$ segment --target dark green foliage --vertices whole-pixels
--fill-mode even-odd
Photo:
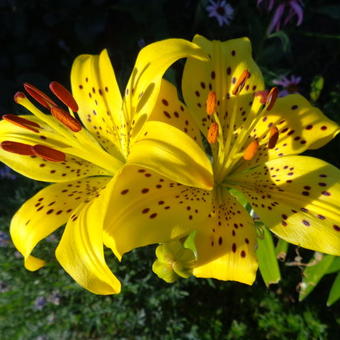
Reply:
[[[194,279],[182,280],[170,286],[161,281],[150,271],[154,257],[154,248],[139,249],[126,256],[121,264],[114,263],[113,256],[108,253],[108,261],[123,282],[122,294],[115,296],[96,296],[80,288],[62,269],[56,262],[53,256],[58,237],[43,241],[36,253],[50,260],[49,265],[35,273],[27,272],[10,241],[0,248],[0,339],[24,339],[236,339],[337,339],[340,322],[339,302],[328,309],[325,304],[335,273],[325,276],[305,301],[298,303],[297,287],[303,275],[300,268],[281,265],[282,281],[268,290],[259,277],[254,286],[250,287],[236,283]],[[305,20],[301,27],[291,24],[281,33],[268,39],[265,34],[270,18],[265,12],[257,9],[255,0],[229,0],[235,10],[235,17],[230,26],[218,27],[216,20],[208,18],[205,8],[208,1],[190,0],[58,0],[0,0],[1,43],[0,72],[1,114],[21,111],[12,101],[13,94],[22,88],[22,83],[28,81],[46,90],[49,81],[56,80],[68,86],[70,68],[74,58],[81,53],[98,53],[103,47],[109,49],[120,87],[124,87],[137,52],[143,44],[170,37],[191,38],[197,32],[210,38],[224,40],[248,35],[253,43],[254,56],[263,71],[268,84],[279,75],[292,74],[301,75],[303,79],[300,91],[308,98],[311,83],[317,74],[326,81],[316,104],[332,119],[340,122],[340,83],[339,78],[340,36],[339,1],[305,0]],[[18,176],[16,180],[0,179],[0,231],[8,233],[10,218],[18,207],[44,185]],[[338,138],[322,149],[307,153],[340,166],[340,148]],[[180,85],[180,71],[184,62],[179,62],[167,76]],[[293,261],[295,256],[294,247],[290,247],[287,261]],[[312,257],[312,252],[305,251],[302,256],[305,263]]]

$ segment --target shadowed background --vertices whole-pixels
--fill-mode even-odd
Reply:
[[[303,273],[299,267],[281,266],[283,280],[267,289],[259,276],[253,288],[237,283],[193,279],[183,280],[171,285],[162,282],[150,271],[154,257],[154,247],[134,251],[118,266],[111,257],[107,259],[124,284],[122,295],[105,297],[92,295],[75,284],[53,259],[53,250],[56,245],[56,237],[51,237],[37,249],[43,256],[50,259],[50,264],[38,272],[30,273],[23,268],[21,259],[7,238],[10,218],[20,205],[43,185],[17,175],[16,180],[0,178],[1,191],[0,204],[0,293],[0,333],[3,339],[125,339],[256,339],[336,339],[340,321],[339,302],[328,309],[325,303],[331,282],[328,277],[324,278],[308,299],[301,303],[297,302],[297,289]],[[83,53],[99,53],[101,49],[108,48],[120,87],[124,88],[136,56],[141,47],[157,40],[172,37],[192,38],[197,32],[211,39],[225,40],[247,35],[253,42],[254,57],[264,73],[268,85],[280,75],[295,74],[302,77],[300,92],[309,99],[310,85],[315,75],[322,75],[326,81],[316,105],[330,118],[340,123],[340,6],[337,1],[305,0],[305,16],[303,24],[297,28],[294,21],[284,29],[285,34],[268,39],[265,34],[271,15],[256,7],[256,1],[236,0],[228,2],[235,9],[234,18],[229,26],[220,27],[214,18],[209,18],[206,9],[208,1],[188,0],[71,0],[10,1],[0,0],[0,114],[23,112],[12,100],[14,92],[22,89],[22,83],[29,82],[46,91],[49,81],[56,80],[69,87],[70,68],[75,57]],[[340,167],[340,147],[338,138],[320,150],[309,153]],[[180,85],[180,72],[183,65],[181,60],[166,76]],[[312,252],[300,250],[305,262],[312,256]],[[295,247],[291,246],[288,257],[292,260],[296,257]]]

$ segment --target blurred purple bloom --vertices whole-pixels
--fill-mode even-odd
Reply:
[[[45,306],[47,302],[46,298],[42,296],[40,296],[36,298],[34,304],[34,309],[37,310],[42,310]]]
[[[292,76],[288,77],[284,76],[279,78],[272,81],[275,85],[281,86],[283,89],[279,92],[279,96],[282,97],[287,95],[290,94],[299,92],[299,86],[298,86],[300,83],[302,78],[299,76],[290,75]]]
[[[214,17],[217,19],[219,26],[228,25],[229,25],[231,21],[233,18],[234,13],[234,9],[224,0],[220,1],[220,0],[215,1],[213,0],[209,0],[209,4],[206,8],[209,17]]]
[[[295,15],[297,18],[297,26],[301,25],[303,18],[303,4],[302,0],[257,0],[257,4],[258,6],[262,4],[268,12],[272,11],[275,6],[276,5],[272,19],[267,31],[269,35],[274,31],[278,31],[281,29],[281,25],[287,25]]]
[[[6,232],[0,231],[0,247],[7,247],[9,243],[9,236]]]
[[[12,172],[10,168],[5,165],[1,165],[0,168],[0,179],[9,179],[13,180],[16,179],[16,175]]]

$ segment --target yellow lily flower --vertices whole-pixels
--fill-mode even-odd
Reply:
[[[208,40],[201,36],[196,36],[193,41],[209,55],[209,61],[187,59],[182,80],[182,91],[186,106],[178,98],[176,88],[168,82],[163,82],[158,104],[163,106],[166,122],[176,124],[179,114],[191,114],[197,124],[187,121],[186,130],[197,136],[200,130],[210,144],[214,177],[214,190],[190,187],[174,181],[168,184],[168,192],[156,190],[162,179],[150,170],[146,181],[135,167],[125,167],[122,172],[122,180],[110,194],[109,204],[118,208],[114,214],[107,210],[105,229],[105,243],[111,247],[118,257],[137,246],[153,243],[154,239],[151,235],[161,235],[158,242],[163,243],[167,235],[169,239],[182,237],[196,229],[196,241],[197,259],[192,272],[198,277],[234,280],[249,284],[253,283],[258,265],[255,254],[256,240],[256,230],[252,219],[236,198],[229,193],[229,189],[233,188],[243,192],[256,212],[270,229],[281,238],[306,248],[340,256],[339,170],[324,161],[311,157],[295,155],[310,149],[315,149],[324,145],[339,132],[339,127],[300,95],[296,94],[277,99],[277,88],[266,93],[261,72],[251,57],[251,46],[249,40],[244,38],[221,42]],[[170,281],[174,278],[169,271],[172,265],[164,266],[165,260],[159,259],[155,266],[160,275]],[[156,131],[144,130],[149,136],[140,142],[140,148],[159,136]],[[180,222],[175,215],[168,217],[168,211],[179,213],[181,206],[186,215]],[[195,221],[195,228],[186,230],[187,221]],[[135,195],[144,188],[151,188],[146,195]],[[125,190],[132,194],[119,195],[119,190]],[[151,220],[144,215],[158,217]],[[135,156],[133,151],[129,156],[132,160]],[[181,153],[188,147],[183,144]]]
[[[15,94],[15,101],[30,111],[33,115],[16,116],[11,114],[5,115],[0,123],[0,159],[16,171],[28,177],[42,181],[55,182],[39,192],[26,202],[13,217],[10,228],[11,236],[15,246],[23,254],[25,267],[30,270],[36,270],[43,266],[45,261],[30,255],[37,243],[66,223],[66,227],[56,251],[56,257],[65,270],[81,285],[92,292],[99,294],[120,293],[120,283],[110,270],[105,261],[103,246],[103,230],[105,210],[115,211],[116,206],[109,206],[106,192],[120,182],[120,173],[127,163],[132,164],[147,175],[146,169],[152,169],[161,176],[178,179],[187,185],[195,185],[207,189],[211,188],[213,182],[211,165],[200,147],[184,132],[168,126],[162,120],[147,122],[157,100],[164,72],[174,62],[182,57],[206,58],[204,52],[194,44],[180,39],[169,39],[152,44],[141,50],[122,99],[106,49],[99,55],[80,55],[74,62],[71,73],[72,94],[57,82],[52,82],[49,87],[59,100],[69,108],[64,109],[46,94],[29,84],[25,84],[26,91],[39,103],[50,111],[51,115],[44,113],[33,104],[23,92]],[[151,135],[154,131],[162,135],[153,139],[145,149],[139,145],[148,134],[141,132],[147,125]],[[185,153],[179,154],[177,143],[186,145]],[[184,158],[191,169],[179,165]],[[124,197],[129,191],[121,189],[118,193]],[[157,120],[157,109],[152,118]],[[164,138],[169,132],[171,138]],[[131,152],[135,156],[129,160]]]

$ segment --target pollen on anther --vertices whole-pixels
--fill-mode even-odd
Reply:
[[[68,107],[74,112],[77,112],[79,108],[77,103],[72,95],[66,88],[56,81],[54,81],[49,84],[49,86],[51,90],[59,100],[60,100]]]
[[[208,94],[208,96],[206,102],[206,113],[209,115],[211,115],[215,113],[216,109],[216,93],[214,91],[210,91]]]
[[[244,149],[243,158],[246,160],[250,160],[254,158],[256,154],[259,147],[259,144],[257,140],[253,140],[252,143],[251,141],[245,150]]]
[[[218,124],[215,122],[213,122],[210,126],[208,131],[207,138],[207,139],[210,144],[213,144],[217,142],[218,135],[219,131]]]

